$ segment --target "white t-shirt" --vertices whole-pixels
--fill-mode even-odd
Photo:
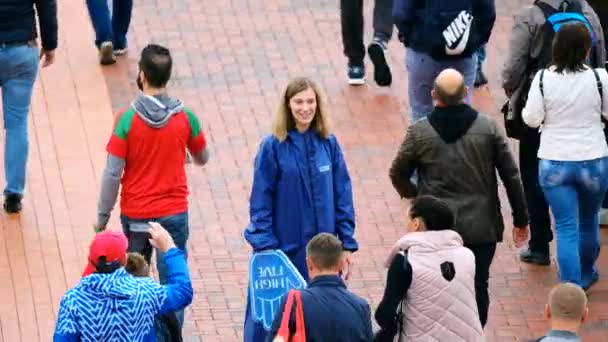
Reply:
[[[601,109],[601,102],[596,80],[591,68],[575,73],[568,72],[556,73],[553,66],[544,72],[543,82],[544,96],[540,93],[540,71],[536,74],[533,80],[526,105],[522,113],[523,120],[529,127],[538,127],[542,125],[540,147],[538,153],[538,158],[559,161],[582,161],[595,159],[608,156],[608,147],[603,130],[604,126],[601,120],[601,115],[608,119],[608,73],[603,69],[597,69],[603,88],[604,105]]]

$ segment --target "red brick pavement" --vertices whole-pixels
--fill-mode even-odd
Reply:
[[[387,169],[407,126],[406,72],[403,64],[404,50],[395,39],[389,44],[395,83],[391,90],[379,89],[369,81],[367,87],[353,88],[345,84],[345,61],[341,51],[338,2],[326,0],[267,0],[229,1],[164,0],[136,2],[130,41],[131,53],[114,66],[101,69],[96,62],[87,15],[82,1],[61,2],[61,46],[56,65],[42,72],[42,80],[37,84],[30,126],[31,151],[25,208],[20,217],[0,216],[0,341],[50,341],[60,298],[66,289],[76,283],[86,259],[86,248],[92,232],[99,181],[104,161],[104,148],[112,122],[112,110],[127,106],[134,95],[137,53],[148,41],[169,45],[175,57],[175,74],[171,92],[185,100],[200,116],[212,150],[212,162],[203,169],[188,167],[192,189],[191,206],[190,264],[195,288],[195,299],[187,314],[187,341],[241,341],[249,249],[240,235],[247,222],[252,160],[262,135],[266,133],[280,92],[289,76],[304,74],[319,80],[327,91],[337,135],[343,147],[353,181],[357,219],[357,234],[362,247],[356,258],[357,266],[349,287],[376,305],[381,297],[385,274],[382,264],[388,247],[403,233],[405,212],[387,177]],[[515,256],[516,251],[506,244],[500,245],[492,270],[490,320],[487,329],[488,341],[517,341],[539,335],[546,329],[541,313],[549,287],[556,282],[556,265],[544,268],[519,264]],[[497,0],[499,15],[489,50],[487,69],[491,86],[475,92],[475,105],[494,116],[504,97],[499,88],[499,73],[507,47],[512,15],[524,0]],[[605,247],[599,263],[604,276],[590,293],[592,320],[585,332],[587,341],[604,341],[608,336],[608,257]],[[371,0],[366,6],[367,18],[371,18]],[[371,34],[371,20],[366,29]]]

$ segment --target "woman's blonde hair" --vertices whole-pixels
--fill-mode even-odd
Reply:
[[[330,127],[331,125],[328,111],[325,104],[325,98],[319,86],[313,81],[306,77],[297,77],[290,81],[282,95],[273,123],[273,135],[281,142],[285,140],[288,132],[296,128],[295,120],[289,106],[289,102],[294,95],[311,88],[315,94],[317,105],[315,115],[311,124],[311,128],[315,130],[322,138],[327,138],[331,135]]]

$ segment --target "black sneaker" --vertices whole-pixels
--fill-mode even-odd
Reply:
[[[543,253],[535,252],[529,249],[529,248],[519,253],[519,257],[522,262],[539,265],[544,266],[550,265],[550,257],[548,253]]]
[[[482,70],[478,70],[474,84],[474,86],[475,88],[483,86],[487,84],[488,84],[488,80]]]
[[[349,63],[348,70],[348,83],[351,85],[363,85],[365,82],[365,69],[364,65],[350,65]]]
[[[592,278],[590,282],[588,284],[584,284],[583,286],[583,290],[586,291],[588,291],[594,284],[598,282],[599,278],[599,275],[596,273],[594,273]]]
[[[3,207],[6,212],[10,214],[14,214],[19,213],[22,209],[22,195],[18,194],[10,193],[5,193],[5,197]]]
[[[386,42],[379,39],[374,39],[372,43],[368,47],[368,53],[372,62],[374,66],[374,79],[377,84],[382,87],[390,86],[392,82],[392,76],[390,68],[388,65],[386,57],[387,46]]]

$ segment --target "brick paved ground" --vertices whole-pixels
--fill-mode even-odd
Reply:
[[[176,61],[172,92],[186,101],[201,117],[213,154],[209,166],[204,169],[189,168],[192,189],[191,212],[190,264],[195,288],[195,300],[188,313],[187,341],[239,341],[241,337],[249,249],[240,236],[247,219],[252,160],[262,135],[267,132],[279,93],[289,76],[304,74],[319,80],[326,88],[335,120],[336,133],[344,149],[354,185],[358,237],[361,244],[356,270],[348,287],[377,305],[381,296],[385,274],[382,266],[387,248],[403,233],[404,207],[393,190],[387,176],[388,167],[407,125],[406,73],[403,64],[404,51],[395,39],[390,45],[395,84],[389,91],[370,85],[354,89],[345,84],[345,60],[342,55],[336,0],[250,0],[246,1],[151,0],[136,2],[130,41],[131,53],[114,66],[102,69],[96,63],[91,31],[83,1],[61,1],[61,45],[56,65],[42,72],[41,82],[37,84],[30,127],[31,151],[25,209],[20,217],[0,216],[0,341],[50,341],[59,301],[65,290],[76,283],[86,259],[86,250],[92,231],[99,181],[104,161],[104,148],[112,123],[112,110],[128,105],[134,94],[137,53],[149,41],[169,45]],[[556,282],[556,265],[545,268],[522,265],[515,258],[516,251],[505,244],[499,247],[491,278],[492,306],[487,332],[489,341],[517,341],[541,334],[546,329],[540,313],[550,286]],[[498,0],[499,17],[490,46],[487,68],[491,87],[475,91],[475,106],[497,116],[497,105],[505,99],[499,88],[499,70],[506,52],[512,14],[525,0]],[[608,335],[608,254],[605,247],[600,262],[603,278],[590,293],[592,321],[586,330],[586,341],[603,341]],[[365,8],[370,19],[371,0]],[[111,223],[119,228],[114,216]]]

